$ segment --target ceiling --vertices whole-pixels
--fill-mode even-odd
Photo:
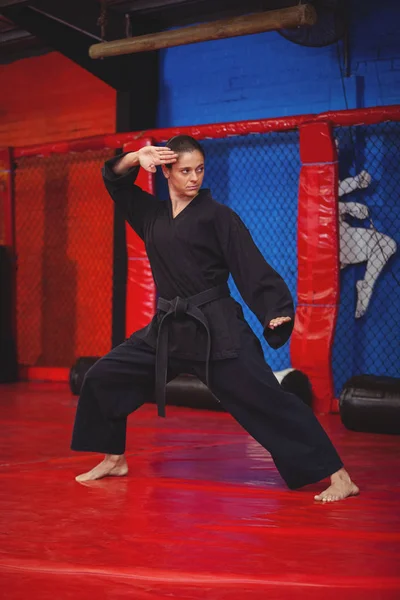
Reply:
[[[0,14],[0,63],[5,63],[14,61],[25,56],[33,55],[45,52],[49,50],[44,44],[33,35],[28,32],[23,30],[19,26]]]
[[[55,2],[54,0],[0,0],[0,63],[11,62],[20,58],[50,51],[54,48],[49,43],[50,36],[44,35],[39,38],[35,25],[27,18],[28,12],[33,17],[45,16],[49,24],[63,24],[88,36],[93,44],[102,39],[101,26],[97,23],[103,7],[106,11],[105,40],[119,39],[131,34],[142,34],[203,21],[208,21],[240,14],[284,7],[296,4],[296,0],[246,0],[246,10],[243,9],[243,0],[88,0],[72,0]]]

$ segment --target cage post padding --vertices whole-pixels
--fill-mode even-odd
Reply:
[[[13,309],[11,318],[12,322],[11,327],[15,340],[17,328],[16,323],[16,257],[15,234],[14,197],[14,193],[12,171],[12,166],[13,156],[11,148],[0,148],[0,246],[5,246],[12,263],[11,294],[13,305]]]
[[[303,371],[311,378],[314,394],[314,408],[317,413],[330,412],[334,393],[331,355],[339,301],[339,253],[337,193],[338,185],[338,172],[336,151],[329,123],[307,123],[300,127],[300,156],[302,165],[300,173],[298,213],[298,301],[295,326],[291,341],[291,356],[292,366]]]
[[[13,205],[12,188],[12,157],[10,148],[0,148],[0,215],[2,218],[0,222],[0,226],[3,225],[0,230],[0,245],[6,246],[14,253],[15,240],[14,231]]]
[[[144,243],[128,224],[126,227],[126,246],[127,250],[128,266],[126,290],[126,322],[125,326],[126,336],[128,337],[134,332],[146,326],[150,321],[154,315],[155,311],[156,291],[149,261],[146,252]],[[154,193],[154,175],[141,168],[136,182],[145,192]],[[144,146],[152,144],[152,140],[148,138],[143,138],[130,142],[123,146],[124,152],[131,151],[137,151]]]

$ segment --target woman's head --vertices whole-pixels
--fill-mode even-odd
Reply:
[[[203,161],[205,158],[205,154],[204,150],[198,141],[192,137],[187,135],[176,135],[166,142],[166,147],[170,149],[177,154],[190,153],[197,151],[203,156]]]
[[[176,163],[163,166],[163,171],[164,175],[168,181],[170,192],[180,197],[190,199],[196,196],[202,184],[204,176],[204,171],[205,153],[201,145],[194,138],[184,135],[179,135],[170,139],[165,145],[179,155]]]

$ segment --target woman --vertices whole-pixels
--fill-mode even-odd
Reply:
[[[228,207],[213,200],[209,190],[201,189],[204,173],[204,151],[198,142],[189,136],[177,136],[169,141],[166,148],[148,147],[108,160],[102,170],[106,188],[128,222],[145,243],[159,297],[156,314],[149,326],[137,332],[94,365],[86,375],[78,405],[71,449],[105,453],[105,459],[92,470],[77,477],[78,482],[126,474],[128,470],[125,455],[126,417],[155,393],[159,415],[165,416],[165,384],[182,372],[194,374],[206,383],[225,409],[262,445],[269,451],[283,479],[292,490],[331,476],[331,486],[315,499],[323,501],[335,501],[358,493],[330,441],[310,409],[293,395],[283,391],[265,361],[259,341],[245,321],[240,305],[230,296],[227,280],[231,273],[243,298],[264,326],[264,336],[271,347],[278,348],[289,339],[293,327],[294,311],[291,295],[284,281],[265,261],[238,215]],[[134,185],[140,166],[153,174],[159,164],[167,180],[170,198],[167,202],[161,202]]]

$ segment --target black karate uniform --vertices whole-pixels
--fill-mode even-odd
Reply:
[[[155,392],[160,414],[164,415],[165,383],[181,373],[194,374],[207,385],[223,406],[257,441],[269,451],[283,479],[291,489],[321,480],[340,469],[343,465],[336,451],[310,408],[293,395],[283,391],[265,360],[260,343],[244,319],[241,307],[230,295],[227,283],[230,272],[244,300],[264,326],[264,336],[271,347],[278,348],[289,339],[293,327],[294,311],[291,295],[283,279],[264,259],[238,215],[228,207],[213,200],[209,190],[204,189],[173,219],[170,199],[163,203],[134,184],[140,167],[133,168],[123,176],[117,176],[111,169],[120,156],[107,160],[102,175],[108,191],[130,225],[144,241],[159,296],[157,313],[147,327],[134,333],[129,339],[96,363],[86,375],[78,405],[71,449],[116,454],[125,453],[126,418]],[[272,330],[267,327],[272,318],[288,315],[293,320]]]

